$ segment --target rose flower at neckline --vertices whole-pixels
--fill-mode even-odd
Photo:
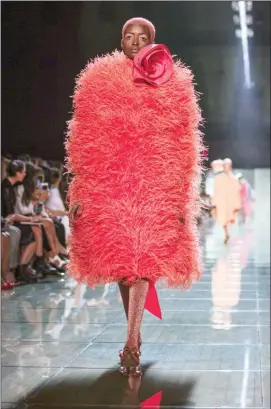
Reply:
[[[173,60],[169,50],[165,45],[161,44],[150,44],[139,51],[134,58],[133,63],[133,79],[134,83],[138,85],[146,83],[150,85],[156,86],[160,86],[165,84],[172,77],[173,73]]]

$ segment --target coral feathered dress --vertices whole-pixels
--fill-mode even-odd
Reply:
[[[136,84],[133,80],[133,61],[117,51],[89,63],[78,79],[73,99],[74,111],[72,119],[69,123],[68,136],[66,143],[68,169],[74,176],[68,191],[70,205],[81,201],[83,213],[75,218],[72,229],[69,273],[77,280],[91,286],[125,279],[125,283],[131,284],[141,278],[146,278],[154,283],[162,277],[168,286],[187,288],[200,277],[200,258],[196,219],[198,204],[202,143],[199,128],[201,117],[191,71],[179,62],[174,63],[173,75],[163,86],[153,86],[146,83]]]

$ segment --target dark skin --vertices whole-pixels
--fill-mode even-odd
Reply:
[[[124,38],[121,39],[121,47],[124,53],[128,58],[133,59],[138,52],[143,48],[151,43],[151,37],[150,32],[148,26],[136,24],[128,25],[124,34]],[[78,203],[72,205],[69,211],[69,216],[71,224],[76,216],[80,216],[82,213],[81,205],[78,201]]]
[[[121,41],[121,47],[124,53],[128,58],[133,59],[138,52],[143,48],[151,43],[151,38],[148,26],[141,25],[135,24],[127,26],[126,30],[124,34],[124,37]]]

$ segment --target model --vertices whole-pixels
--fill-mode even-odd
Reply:
[[[237,178],[232,171],[232,160],[228,158],[223,160],[224,168],[224,172],[220,173],[215,176],[214,183],[214,188],[212,200],[213,214],[218,224],[223,227],[225,237],[224,241],[226,245],[230,237],[229,234],[229,226],[235,222],[236,218],[241,207],[241,200],[239,182]]]
[[[213,195],[214,187],[214,180],[216,175],[222,172],[223,172],[224,168],[223,167],[223,161],[220,159],[218,159],[211,162],[211,169],[207,172],[205,184],[205,193],[210,197],[210,201]]]
[[[71,225],[70,274],[78,281],[92,286],[112,282],[118,282],[128,322],[127,338],[124,349],[120,353],[122,374],[140,375],[139,359],[141,342],[140,327],[145,306],[151,309],[151,300],[146,294],[155,294],[154,285],[159,279],[164,279],[167,286],[187,288],[200,277],[201,271],[196,219],[199,203],[199,188],[202,145],[199,127],[201,115],[191,73],[180,61],[174,63],[166,45],[154,44],[155,29],[152,23],[142,18],[136,18],[126,22],[123,28],[121,43],[122,52],[117,51],[90,62],[78,78],[73,100],[74,110],[73,117],[69,124],[68,137],[66,144],[68,169],[74,176],[68,191]]]
[[[252,207],[253,199],[253,192],[252,188],[248,182],[244,177],[242,173],[239,173],[235,176],[239,179],[240,188],[241,202],[240,223],[245,223],[250,220],[253,210],[253,205]]]

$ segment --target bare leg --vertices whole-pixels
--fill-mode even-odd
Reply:
[[[118,283],[121,296],[125,313],[128,322],[129,299],[130,286],[125,285],[121,283]],[[140,349],[142,341],[141,339],[141,335],[139,332],[138,347]],[[121,349],[120,354],[124,353],[123,352]]]
[[[40,227],[36,226],[32,226],[32,230],[35,237],[36,245],[36,256],[41,257],[43,257],[43,246],[42,231]]]
[[[227,244],[229,239],[228,225],[226,225],[222,228],[224,229],[225,237],[224,243]]]
[[[65,254],[67,253],[65,248],[61,245],[58,239],[53,221],[49,219],[47,219],[43,221],[43,225],[45,230],[46,235],[48,239],[49,244],[54,256],[60,254]]]
[[[1,234],[1,269],[4,281],[9,278],[7,276],[9,272],[9,265],[10,245],[10,237],[8,233],[6,232],[2,233]]]
[[[25,247],[21,255],[20,261],[20,265],[25,265],[29,264],[33,257],[36,251],[37,244],[35,243],[37,242],[32,242],[34,243],[31,243]]]
[[[9,268],[12,270],[16,269],[19,264],[20,248],[20,244],[21,232],[19,228],[15,226],[8,226],[8,232],[10,236],[10,245],[11,247],[9,259]],[[12,272],[13,276],[13,279],[9,281],[15,282],[15,279],[14,275]]]
[[[119,283],[118,282],[120,292],[122,299],[123,305],[125,312],[127,320],[128,320],[129,301],[129,293],[130,287],[126,285]]]
[[[52,252],[53,252],[54,256],[55,256],[59,253],[58,251],[56,238],[56,234],[54,226],[52,221],[50,220],[45,220],[44,219],[43,224],[48,241]]]
[[[138,342],[140,333],[140,329],[143,316],[146,299],[149,287],[149,282],[146,280],[141,280],[136,283],[130,286],[129,300],[128,319],[128,328],[126,346],[130,349],[138,349]]]

